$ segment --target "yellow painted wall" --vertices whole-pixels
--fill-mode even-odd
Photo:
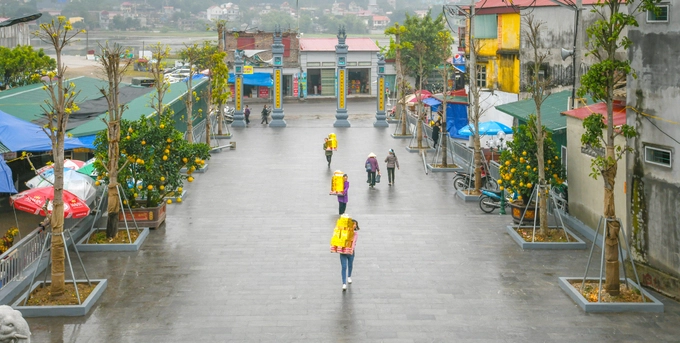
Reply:
[[[520,81],[519,74],[520,69],[519,54],[513,58],[501,57],[497,50],[513,50],[519,52],[521,25],[521,19],[518,13],[498,14],[498,38],[492,39],[480,39],[478,43],[480,47],[479,57],[486,57],[489,62],[477,62],[480,64],[486,64],[487,68],[487,88],[495,87],[497,82],[499,90],[512,93],[518,94]],[[469,54],[469,37],[466,37],[467,42],[466,49]],[[466,24],[469,25],[469,19]]]
[[[520,38],[520,22],[521,22],[519,13],[512,13],[510,14],[503,14],[499,15],[499,32],[500,36],[499,39],[500,49],[505,50],[519,50]]]

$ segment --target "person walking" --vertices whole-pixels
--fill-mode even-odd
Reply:
[[[325,152],[326,159],[328,163],[328,168],[330,168],[333,151],[331,148],[330,143],[331,143],[328,138],[324,138],[324,141],[323,148]]]
[[[435,148],[437,147],[441,130],[442,120],[441,116],[437,116],[439,117],[436,119],[432,128],[432,137],[434,145],[432,146]]]
[[[348,175],[344,173],[343,178],[344,184],[343,188],[343,192],[342,195],[337,196],[339,204],[339,215],[341,215],[345,213],[346,208],[348,200],[348,190],[350,185],[348,179]]]
[[[376,171],[379,175],[380,172],[379,165],[375,154],[371,152],[368,156],[367,161],[366,159],[365,165],[368,176],[367,184],[368,182],[371,189],[375,186],[376,180]]]
[[[263,106],[263,110],[261,112],[261,118],[262,116],[261,124],[268,124],[268,121],[269,111],[266,104]]]
[[[390,186],[394,184],[394,177],[395,166],[398,170],[399,168],[399,163],[393,149],[389,149],[388,154],[388,155],[385,160],[388,173],[388,177],[389,185]]]
[[[351,275],[352,275],[354,257],[355,253],[355,248],[358,234],[357,233],[360,229],[357,221],[353,219],[353,227],[352,229],[353,233],[353,237],[351,247],[345,247],[347,248],[331,246],[331,252],[337,252],[340,256],[341,266],[342,290],[346,292],[347,285],[352,283]]]
[[[251,112],[248,105],[245,105],[244,113],[246,122],[246,124],[249,124],[250,122],[249,117]]]

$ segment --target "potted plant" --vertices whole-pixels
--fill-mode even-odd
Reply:
[[[165,219],[165,197],[174,194],[181,194],[184,180],[193,182],[192,172],[205,164],[205,160],[209,158],[209,146],[204,143],[190,143],[185,140],[182,133],[174,128],[174,123],[168,115],[163,115],[160,119],[143,117],[136,121],[121,120],[120,161],[121,168],[118,177],[124,195],[123,200],[124,209],[119,213],[120,218],[119,227],[125,227],[125,220],[130,225],[134,216],[137,225],[153,228],[158,227]],[[99,173],[98,179],[108,182],[108,175],[105,167],[109,158],[107,154],[108,138],[104,130],[98,134],[94,144],[97,159],[95,166]],[[184,167],[188,170],[186,176],[179,171]]]
[[[500,162],[500,177],[498,181],[500,189],[509,194],[515,194],[516,198],[510,204],[513,220],[518,224],[523,214],[525,223],[533,223],[535,215],[535,205],[527,203],[531,197],[538,182],[538,163],[536,158],[538,149],[534,134],[530,128],[534,127],[536,118],[532,114],[527,124],[513,128],[513,140],[507,142],[507,149],[501,153]],[[546,182],[553,186],[563,183],[563,172],[556,145],[552,138],[552,134],[544,129],[546,134],[544,142],[544,153]]]

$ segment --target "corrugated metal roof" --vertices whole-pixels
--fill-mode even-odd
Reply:
[[[7,152],[11,152],[11,150],[5,146],[5,145],[1,143],[3,142],[0,142],[0,154],[7,153]]]
[[[560,114],[568,109],[568,100],[571,95],[571,90],[565,90],[560,92],[551,94],[542,104],[541,109],[541,118],[542,124],[552,131],[566,129],[566,117]],[[536,106],[533,99],[527,99],[511,103],[495,106],[496,109],[524,121],[528,120],[529,115],[536,113]],[[593,100],[588,96],[586,98],[586,104],[592,104]]]
[[[299,43],[300,51],[335,51],[335,47],[338,43],[338,38],[300,38]],[[380,50],[372,39],[364,37],[359,38],[346,38],[346,43],[350,52],[359,51],[373,51],[377,52]]]
[[[479,0],[475,6],[476,9],[483,8],[508,8],[517,7],[524,8],[528,6],[535,7],[544,7],[561,6],[550,0]],[[591,5],[596,4],[599,0],[583,0],[583,5]],[[568,5],[571,1],[560,0],[563,4]]]
[[[562,112],[563,115],[572,117],[577,118],[582,120],[594,113],[599,113],[606,117],[607,113],[607,108],[605,102],[602,102],[590,105],[567,111]],[[614,125],[617,126],[622,125],[626,123],[626,114],[625,101],[615,100],[613,104]]]
[[[153,91],[143,96],[129,102],[126,110],[123,114],[123,119],[130,120],[135,120],[139,119],[141,115],[148,116],[156,113],[150,106],[151,100],[157,92]],[[95,134],[100,131],[106,129],[106,124],[101,120],[107,116],[106,113],[102,113],[94,119],[69,131],[75,137],[80,137]],[[186,93],[187,89],[186,83],[181,82],[171,84],[164,98],[164,105],[169,106],[179,101],[182,101],[181,97]],[[209,79],[203,78],[194,80],[192,85],[194,89]]]
[[[31,85],[12,89],[0,93],[0,110],[5,112],[25,121],[33,122],[44,117],[44,110],[40,107],[45,105],[44,100],[48,99],[48,93],[42,89],[42,84]],[[67,82],[73,82],[76,86],[76,90],[81,92],[77,98],[77,103],[82,103],[86,101],[99,98],[102,96],[99,90],[100,87],[107,87],[107,82],[99,79],[86,77],[80,77],[67,80]]]

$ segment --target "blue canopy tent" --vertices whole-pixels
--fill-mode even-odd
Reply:
[[[52,149],[52,142],[44,131],[42,127],[32,123],[24,121],[2,111],[0,111],[0,142],[4,145],[11,151],[15,152],[24,151],[48,151]],[[84,148],[93,149],[92,144],[86,144],[76,138],[64,138],[64,149],[69,150],[77,148]]]
[[[251,74],[243,74],[243,85],[259,86],[272,87],[273,85],[273,81],[271,77],[271,74],[267,73],[255,73]],[[228,82],[229,84],[233,84],[235,81],[235,75],[230,72]]]
[[[14,185],[12,178],[12,174],[11,170],[4,160],[3,155],[0,154],[0,193],[18,193]]]
[[[468,114],[467,116],[468,106],[467,97],[458,91],[451,93],[454,95],[446,95],[446,128],[451,138],[464,139],[468,137],[459,134],[458,131],[463,127],[468,124]],[[438,110],[444,100],[444,96],[440,94],[437,94],[432,97],[441,103],[440,105],[432,106],[433,111]],[[433,98],[428,98],[427,100]]]

